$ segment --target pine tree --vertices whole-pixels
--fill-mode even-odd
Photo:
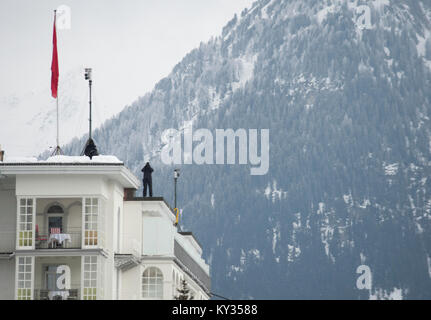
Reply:
[[[187,281],[183,279],[181,282],[181,288],[177,288],[177,290],[179,294],[176,296],[175,297],[176,300],[193,300],[194,298],[193,294],[189,294],[190,290],[188,286]]]

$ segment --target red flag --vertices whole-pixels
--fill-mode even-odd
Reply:
[[[52,70],[51,85],[52,97],[57,98],[58,81],[59,75],[58,58],[57,51],[57,47],[56,26],[56,15],[54,15],[54,19],[53,38],[53,52],[52,59],[51,72]]]

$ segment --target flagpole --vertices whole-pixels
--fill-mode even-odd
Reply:
[[[59,113],[58,94],[58,90],[57,93],[56,103],[57,119],[57,137],[56,142],[57,140],[57,145],[53,153],[53,155],[61,155],[62,153],[62,149],[61,151],[59,140]]]
[[[55,155],[61,155],[62,152],[61,151],[59,140],[59,106],[58,101],[59,103],[58,90],[58,86],[57,88],[56,106],[57,112],[57,145]],[[55,16],[55,27],[56,25],[56,10],[54,10]]]
[[[57,95],[56,101],[57,115],[57,148],[58,150],[56,151],[60,151],[59,134],[59,107],[58,102],[59,98],[58,97],[58,92]]]
[[[59,138],[59,111],[58,84],[58,72],[57,75],[56,94],[56,104],[57,122],[56,120],[57,126],[57,135],[56,139],[57,145],[52,155],[61,155],[62,151],[60,147]],[[56,26],[56,10],[54,10],[54,27],[55,43],[55,47],[56,57],[57,55],[57,45]],[[57,61],[57,73],[58,71],[58,59]]]

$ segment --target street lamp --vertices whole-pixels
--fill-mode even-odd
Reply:
[[[174,207],[177,208],[177,179],[179,178],[180,174],[180,169],[174,169]]]
[[[174,169],[174,211],[176,215],[176,219],[175,226],[178,225],[179,214],[179,210],[177,207],[177,181],[180,175],[180,169]]]

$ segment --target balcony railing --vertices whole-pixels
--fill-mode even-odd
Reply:
[[[33,299],[36,300],[79,300],[80,298],[80,292],[81,290],[77,288],[72,288],[74,289],[64,290],[55,290],[39,289],[35,289],[34,291],[34,295]]]
[[[37,235],[35,241],[36,249],[80,249],[81,247],[82,232],[81,229],[75,229],[71,230],[67,230],[63,233],[59,234],[45,235]]]

